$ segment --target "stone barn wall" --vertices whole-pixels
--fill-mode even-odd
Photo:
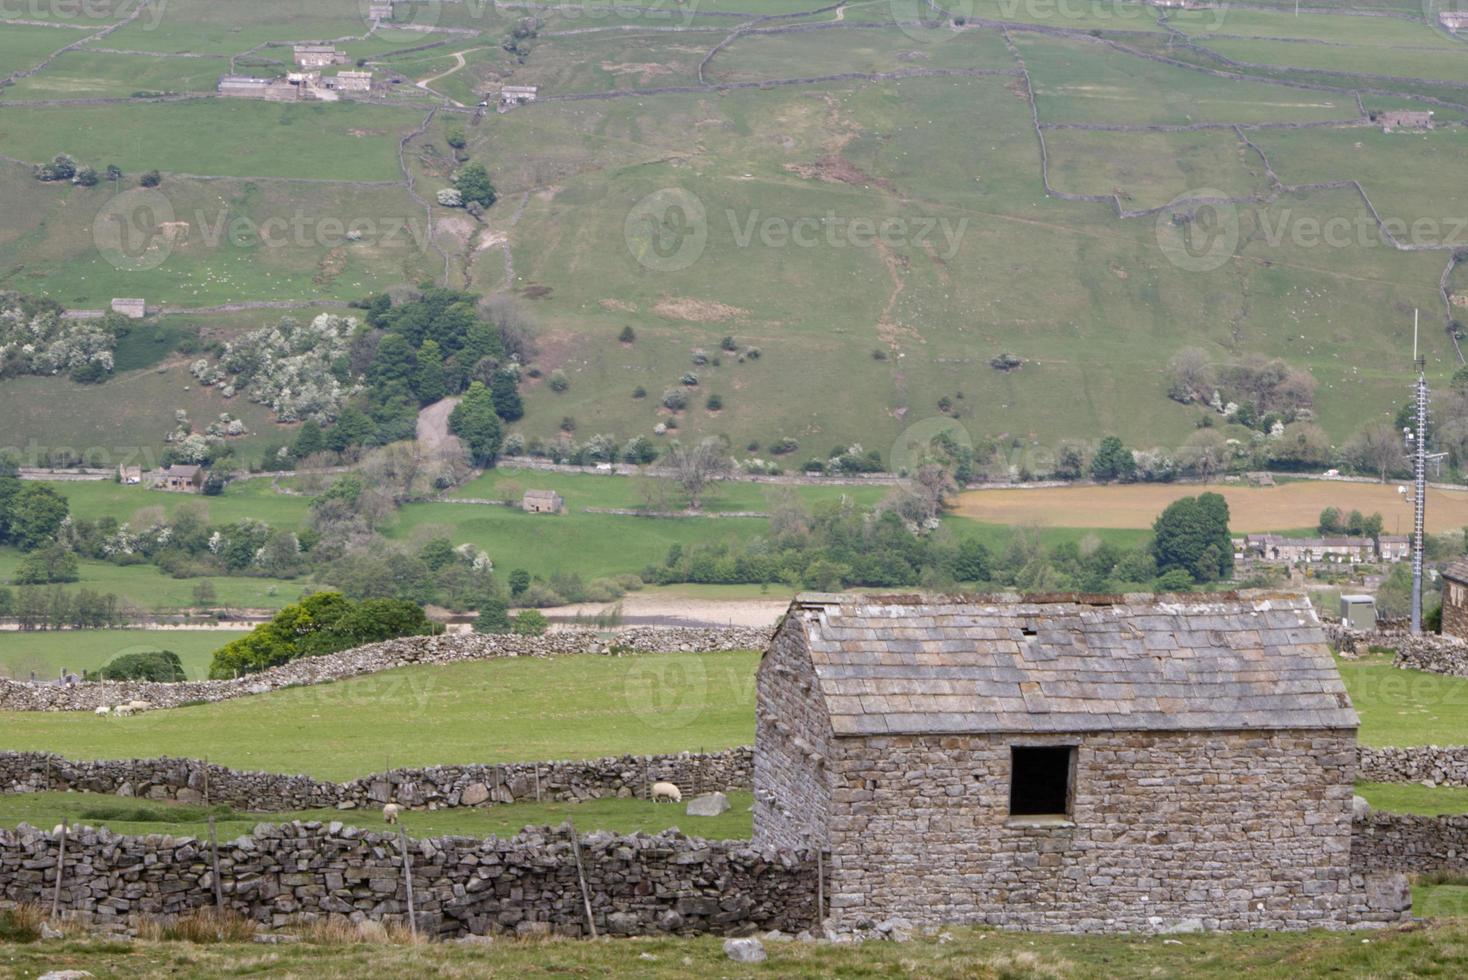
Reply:
[[[1406,905],[1405,882],[1369,882],[1351,863],[1351,803],[1355,758],[1353,731],[1298,732],[1110,733],[1060,736],[892,736],[840,739],[830,836],[830,916],[844,928],[900,914],[924,922],[955,921],[1052,931],[1153,931],[1172,927],[1295,929],[1338,926],[1362,918],[1396,922]],[[1078,745],[1072,821],[1048,827],[1008,819],[1010,745]]]
[[[581,837],[581,855],[597,932],[602,935],[736,933],[773,929],[793,932],[812,927],[816,903],[815,864],[812,855],[753,849],[744,841],[706,841],[669,832],[654,836],[595,833]],[[220,881],[224,902],[231,909],[271,928],[335,916],[406,923],[407,895],[399,837],[312,822],[257,827],[252,835],[219,844]],[[570,836],[548,828],[507,840],[454,838],[408,841],[416,923],[422,932],[444,938],[495,933],[582,936],[588,932]],[[94,925],[135,929],[140,917],[174,916],[214,905],[209,842],[162,835],[127,837],[82,827],[67,836],[59,908],[91,920]],[[51,902],[61,853],[60,835],[24,826],[0,832],[0,903]]]
[[[560,801],[575,801],[620,796],[646,798],[651,781],[668,780],[679,786],[685,796],[710,791],[748,788],[753,782],[752,749],[742,747],[714,753],[616,757],[580,761],[518,762],[495,765],[454,765],[394,770],[339,784],[299,775],[241,771],[189,759],[72,761],[46,753],[0,752],[0,792],[19,793],[58,790],[88,792],[196,803],[224,804],[236,809],[277,812],[327,807],[352,809],[396,802],[417,809],[435,809],[537,800]]]
[[[831,726],[824,700],[814,689],[815,677],[811,661],[799,634],[790,630],[777,635],[757,674],[757,722],[754,767],[755,804],[754,839],[762,845],[793,848],[823,845],[827,838],[824,815],[830,812],[832,743]]]
[[[1373,869],[1427,874],[1440,872],[1459,875],[1468,874],[1468,815],[1431,816],[1374,812],[1355,823],[1352,844],[1353,864]]]

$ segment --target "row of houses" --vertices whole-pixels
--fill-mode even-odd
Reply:
[[[1405,535],[1381,535],[1378,540],[1363,536],[1338,536],[1297,538],[1271,534],[1251,534],[1234,541],[1236,556],[1265,562],[1287,564],[1325,562],[1351,564],[1376,561],[1397,562],[1407,559],[1411,552],[1410,538]]]

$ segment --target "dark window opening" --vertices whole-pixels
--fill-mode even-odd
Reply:
[[[1072,810],[1075,748],[1071,746],[1055,746],[1033,747],[1012,746],[1010,806],[1010,814],[1015,816],[1034,815],[1069,815]]]
[[[1024,627],[1022,630],[1022,635],[1026,637],[1033,637],[1037,636],[1037,630],[1033,627]]]

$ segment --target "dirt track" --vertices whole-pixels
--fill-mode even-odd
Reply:
[[[1383,514],[1386,533],[1409,533],[1411,525],[1411,497],[1398,495],[1396,483],[1380,484],[1307,481],[1262,488],[1222,484],[1144,484],[1098,487],[1093,486],[1014,490],[970,491],[960,495],[956,513],[966,517],[995,524],[1109,528],[1147,528],[1170,501],[1206,491],[1221,493],[1228,501],[1231,515],[1230,526],[1234,532],[1278,531],[1316,526],[1320,511],[1327,507]],[[1427,530],[1437,532],[1468,526],[1468,492],[1429,490],[1427,506]]]

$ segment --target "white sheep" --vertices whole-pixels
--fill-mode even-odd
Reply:
[[[129,709],[134,713],[142,713],[151,710],[153,706],[149,702],[141,700],[131,700],[128,704]]]
[[[133,710],[129,704],[118,704],[113,710],[113,715],[119,717],[128,717],[133,714]]]
[[[95,716],[107,716],[111,714],[111,709],[105,705],[100,705],[94,711]]]
[[[681,803],[681,791],[678,786],[670,782],[660,781],[652,784],[651,793],[653,802],[657,803],[665,800],[676,803]]]
[[[390,825],[397,823],[399,816],[402,811],[402,807],[395,803],[389,803],[384,806],[382,811],[385,822]]]

